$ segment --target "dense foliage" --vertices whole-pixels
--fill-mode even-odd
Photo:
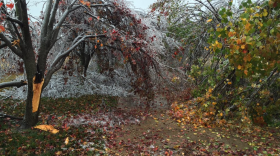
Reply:
[[[193,100],[186,103],[173,103],[174,114],[176,117],[187,119],[187,122],[198,122],[207,125],[211,123],[224,124],[231,120],[244,123],[244,125],[251,125],[247,123],[253,123],[263,126],[276,124],[279,119],[280,102],[279,97],[279,34],[280,36],[279,27],[279,1],[276,0],[253,2],[249,0],[239,3],[236,1],[223,2],[219,1],[206,1],[196,0],[194,3],[177,0],[167,1],[162,0],[154,4],[152,10],[160,19],[167,19],[169,23],[168,29],[169,35],[181,43],[185,51],[175,50],[174,57],[180,61],[184,67],[190,83],[192,87],[192,92]]]

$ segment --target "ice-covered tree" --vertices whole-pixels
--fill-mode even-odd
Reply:
[[[155,44],[157,36],[152,28],[143,17],[127,7],[123,0],[91,0],[87,1],[67,0],[47,0],[39,20],[28,14],[27,4],[25,0],[15,0],[15,3],[11,3],[5,4],[1,1],[1,23],[0,27],[1,53],[2,60],[5,58],[15,65],[19,64],[19,67],[24,67],[24,72],[27,78],[28,87],[24,120],[22,124],[22,128],[27,128],[35,125],[38,121],[40,98],[42,90],[48,85],[53,74],[61,68],[69,74],[73,68],[73,64],[76,63],[80,65],[79,71],[85,76],[90,60],[93,55],[97,56],[97,63],[100,73],[105,72],[109,73],[113,71],[117,68],[127,68],[131,77],[131,84],[137,92],[151,99],[153,84],[151,80],[151,76],[158,76],[157,72],[153,74],[149,71],[158,72],[157,57],[159,52],[161,52],[161,45]],[[7,55],[10,50],[16,56]],[[11,64],[6,71],[13,67]],[[22,59],[23,64],[20,63]],[[13,57],[14,61],[10,58]]]

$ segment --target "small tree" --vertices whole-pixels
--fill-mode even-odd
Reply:
[[[45,10],[42,15],[39,21],[33,22],[27,12],[28,8],[25,0],[15,0],[15,8],[13,3],[6,4],[0,3],[2,12],[0,29],[1,49],[8,49],[17,56],[17,60],[23,60],[25,72],[27,76],[28,90],[24,120],[22,124],[22,128],[28,128],[35,125],[38,121],[40,97],[42,91],[48,84],[53,74],[61,68],[66,69],[70,67],[63,66],[66,59],[68,62],[77,56],[81,63],[82,73],[86,76],[87,68],[93,54],[97,55],[100,68],[100,72],[107,71],[111,71],[118,67],[118,64],[126,65],[130,69],[132,78],[132,86],[134,86],[136,91],[146,96],[152,95],[151,89],[153,86],[150,76],[150,70],[158,71],[156,58],[159,48],[152,46],[153,34],[148,34],[147,30],[151,29],[141,21],[140,17],[125,6],[124,2],[120,0],[92,0],[88,1],[66,0],[48,0],[45,6]],[[114,61],[108,58],[114,58]]]

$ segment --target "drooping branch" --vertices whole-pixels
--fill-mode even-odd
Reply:
[[[10,82],[0,83],[0,89],[3,88],[8,87],[12,87],[16,86],[18,88],[23,87],[21,86],[27,85],[27,82],[22,80],[18,82]]]

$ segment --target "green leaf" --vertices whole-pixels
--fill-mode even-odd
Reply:
[[[232,12],[231,11],[227,11],[227,13],[225,13],[229,16],[232,16]]]
[[[222,9],[219,13],[221,16],[225,13],[226,9],[224,8],[222,8]]]
[[[270,31],[271,36],[274,32],[274,28],[270,30]]]
[[[258,41],[256,45],[257,45],[257,47],[263,46],[262,45],[261,41]]]

